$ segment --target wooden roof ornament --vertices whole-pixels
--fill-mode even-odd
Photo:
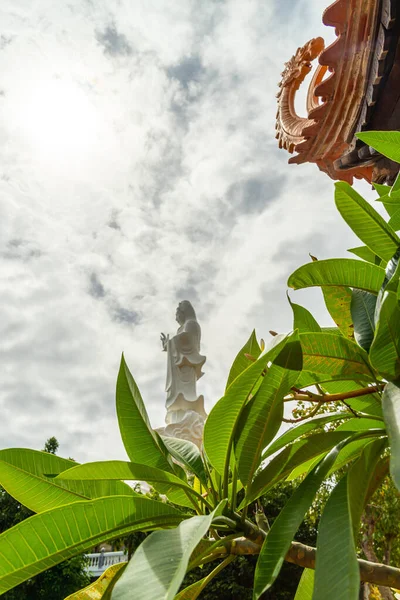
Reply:
[[[336,40],[326,49],[322,38],[315,38],[297,50],[296,54],[286,63],[279,86],[276,137],[279,141],[279,147],[298,153],[290,159],[289,163],[313,162],[333,179],[352,182],[354,177],[380,183],[392,183],[400,167],[354,137],[356,132],[366,130],[400,130],[400,0],[336,0],[323,13],[323,24],[335,27]],[[317,58],[319,63],[309,85],[307,97],[307,118],[299,117],[295,109],[295,95],[307,74],[312,71],[312,63]]]

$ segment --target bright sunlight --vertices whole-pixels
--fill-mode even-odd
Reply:
[[[55,79],[47,81],[39,81],[30,95],[27,103],[24,107],[21,122],[26,139],[41,159],[47,162],[77,163],[86,162],[95,148],[96,144],[98,119],[94,108],[84,90],[72,81],[64,79]]]

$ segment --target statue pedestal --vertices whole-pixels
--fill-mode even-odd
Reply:
[[[171,437],[187,440],[192,442],[198,446],[201,450],[203,441],[203,431],[205,418],[193,410],[188,410],[183,419],[175,423],[171,423],[162,428],[158,428],[156,431],[162,436]]]

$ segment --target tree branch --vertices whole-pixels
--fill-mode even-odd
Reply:
[[[256,555],[260,553],[261,546],[267,534],[252,524],[248,528],[248,532],[254,541],[248,537],[242,537],[227,541],[221,540],[221,546],[215,550],[215,557],[226,555]],[[400,590],[400,569],[386,565],[358,559],[361,581],[371,583],[380,586],[393,587]],[[300,566],[304,568],[315,569],[316,549],[307,545],[297,542],[292,542],[290,548],[285,557],[286,561]],[[247,520],[246,525],[251,524]]]
[[[325,401],[323,395],[321,398],[313,409],[305,414],[303,417],[292,419],[282,418],[282,421],[288,423],[297,423],[311,418],[315,416]]]
[[[400,582],[400,569],[381,564],[358,559],[361,581],[371,583],[380,586],[393,587],[399,590]],[[292,542],[291,547],[286,556],[285,560],[303,567],[315,569],[316,549],[297,542]]]
[[[284,399],[286,402],[299,400],[303,401],[316,402],[321,402],[325,403],[330,402],[341,401],[366,395],[371,394],[382,391],[385,384],[378,384],[373,386],[362,388],[358,390],[353,391],[344,393],[332,394],[326,394],[322,395],[316,394],[309,395],[306,391],[302,393],[294,392],[291,396]]]

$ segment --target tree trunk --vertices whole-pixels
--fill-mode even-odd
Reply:
[[[385,565],[390,563],[391,553],[392,546],[393,536],[388,534],[388,535],[384,536],[386,537],[386,545],[384,557],[383,561]]]
[[[362,583],[360,587],[360,589],[359,600],[367,600],[369,599],[369,595],[370,589],[368,584],[366,583]]]
[[[368,505],[364,514],[362,520],[366,528],[366,532],[362,539],[361,546],[367,560],[374,563],[379,563],[378,557],[376,555],[373,546],[373,536],[375,528],[375,519],[371,512]],[[379,591],[383,600],[395,600],[393,593],[389,587],[378,586]],[[388,544],[389,552],[389,559],[390,557],[390,547]],[[385,559],[384,564],[388,564]],[[387,553],[388,549],[385,553],[385,558]],[[367,598],[369,598],[369,591],[368,594]]]

